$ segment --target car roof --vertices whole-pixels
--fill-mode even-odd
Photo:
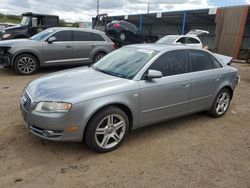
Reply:
[[[98,30],[92,29],[81,28],[73,27],[53,27],[48,29],[52,29],[56,31],[62,31],[66,30],[75,31],[83,31],[97,33],[102,34],[106,34],[103,32]]]
[[[160,43],[153,43],[149,44],[137,44],[124,46],[127,47],[138,48],[151,50],[158,51],[168,51],[184,49],[189,49],[198,50],[205,51],[202,49],[198,49],[194,47],[192,47],[185,45],[171,45]]]
[[[26,12],[21,15],[23,16],[35,16],[48,17],[58,17],[59,19],[59,16],[57,15],[53,15],[43,14],[39,14],[30,12]]]

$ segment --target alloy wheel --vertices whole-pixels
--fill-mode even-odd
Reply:
[[[230,98],[229,94],[226,92],[222,92],[219,96],[217,100],[216,107],[216,113],[220,115],[224,113],[225,113],[229,106]]]
[[[22,58],[18,60],[17,65],[18,70],[24,74],[29,74],[35,71],[36,67],[36,63],[32,58],[28,57],[22,57]]]
[[[113,114],[106,116],[98,125],[95,132],[95,140],[97,144],[100,148],[107,149],[111,148],[115,146],[121,141],[125,134],[126,129],[126,125],[125,121],[122,116],[121,116],[117,114]]]
[[[95,61],[96,62],[103,58],[103,56],[104,55],[100,54],[96,56]]]

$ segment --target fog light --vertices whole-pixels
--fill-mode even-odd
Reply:
[[[48,130],[43,130],[43,135],[47,137],[49,137],[53,135],[54,135],[54,131]]]
[[[65,129],[69,132],[74,132],[78,130],[78,126],[70,126]]]

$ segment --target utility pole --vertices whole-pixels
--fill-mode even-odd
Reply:
[[[147,9],[147,13],[149,13],[150,4],[150,0],[148,0],[148,1],[147,5],[148,3]]]
[[[99,0],[97,0],[97,16],[99,13]]]

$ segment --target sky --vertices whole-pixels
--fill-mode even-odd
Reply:
[[[91,18],[96,15],[96,10],[97,0],[32,0],[0,0],[0,13],[9,14],[19,15],[24,12],[29,12],[59,15],[60,19],[63,19],[70,22],[81,21],[91,21]],[[99,0],[100,4],[100,13],[108,13],[109,16],[116,15],[124,15],[146,13],[147,11],[148,1],[150,1],[149,8],[150,6],[150,12],[159,12],[177,10],[195,9],[215,7],[230,6],[239,5],[250,4],[250,0]]]

